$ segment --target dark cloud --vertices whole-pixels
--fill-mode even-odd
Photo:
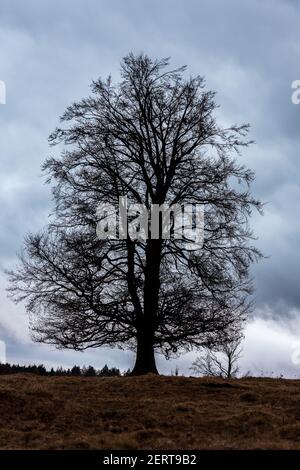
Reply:
[[[174,66],[185,64],[189,66],[188,73],[205,75],[208,87],[217,91],[217,99],[221,106],[218,117],[224,124],[247,121],[252,125],[251,137],[257,143],[245,152],[243,161],[256,171],[257,178],[253,188],[256,195],[267,202],[264,218],[254,215],[253,224],[259,239],[257,244],[270,258],[253,267],[253,275],[256,281],[256,318],[274,317],[284,330],[298,324],[300,263],[298,204],[300,196],[300,107],[291,104],[291,81],[300,78],[299,57],[300,32],[298,22],[300,11],[300,5],[297,1],[210,0],[196,1],[152,0],[72,1],[2,0],[0,7],[0,79],[7,83],[7,105],[0,105],[0,205],[0,269],[13,265],[25,233],[44,226],[51,208],[50,188],[44,186],[40,173],[40,165],[50,152],[46,140],[65,108],[71,102],[88,94],[91,80],[110,73],[118,80],[120,59],[130,51],[138,52],[143,51],[153,56],[171,56]],[[16,307],[7,300],[4,290],[6,279],[1,277],[1,293],[0,333],[8,342],[8,356],[14,360],[25,358],[29,361],[60,362],[76,361],[77,355],[56,353],[45,347],[33,347],[28,337],[27,322],[23,306]],[[86,357],[100,366],[100,362],[123,360],[130,362],[128,355],[105,351],[87,353]],[[256,328],[268,328],[256,319]],[[274,331],[274,323],[269,322],[267,327]],[[169,367],[161,363],[162,369]]]

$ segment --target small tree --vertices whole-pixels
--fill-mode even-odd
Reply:
[[[81,374],[81,370],[79,366],[75,365],[74,365],[71,370],[70,374],[73,376],[80,376]]]
[[[106,364],[100,371],[99,369],[97,375],[104,377],[120,376],[121,374],[119,369],[115,367],[109,368]]]
[[[92,377],[96,376],[96,372],[93,366],[89,365],[84,371],[84,375],[88,377]]]
[[[243,350],[241,344],[243,338],[241,335],[239,338],[234,340],[225,342],[218,351],[215,352],[208,348],[204,348],[204,354],[199,356],[193,363],[191,369],[195,374],[205,376],[228,378],[236,377],[239,371],[238,359],[239,361]]]

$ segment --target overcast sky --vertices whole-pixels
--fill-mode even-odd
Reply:
[[[100,368],[106,363],[126,369],[132,365],[132,354],[123,351],[91,350],[86,353],[59,352],[53,348],[32,343],[28,331],[28,319],[23,305],[14,305],[6,298],[4,269],[13,267],[25,234],[43,227],[51,210],[51,193],[41,176],[40,165],[50,153],[47,139],[67,105],[89,94],[89,85],[93,79],[110,74],[118,81],[120,60],[130,51],[147,53],[153,57],[171,57],[172,65],[188,65],[188,73],[205,75],[208,88],[217,92],[217,100],[220,105],[219,118],[223,124],[251,122],[251,138],[257,143],[246,151],[241,159],[257,173],[253,193],[267,204],[264,217],[255,216],[252,221],[258,240],[257,245],[269,257],[253,268],[256,288],[256,308],[247,326],[242,371],[300,376],[297,353],[300,343],[300,221],[299,217],[300,181],[300,107],[291,103],[291,82],[300,78],[300,3],[295,0],[180,0],[59,0],[0,0],[0,79],[7,84],[7,103],[0,106],[0,225],[0,340],[6,341],[8,362],[44,363],[49,366],[54,365],[92,364]],[[169,363],[159,359],[159,370],[169,373],[177,364],[181,372],[187,373],[192,358],[188,355]]]

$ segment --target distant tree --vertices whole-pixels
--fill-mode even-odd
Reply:
[[[204,348],[204,353],[197,358],[193,363],[191,369],[195,374],[205,376],[228,378],[236,377],[239,371],[239,367],[238,362],[241,357],[243,350],[241,344],[243,337],[240,336],[239,338],[229,342],[224,343],[217,352],[207,348]]]
[[[65,374],[65,372],[61,366],[59,367],[57,367],[55,374],[55,375],[60,376],[66,375]]]
[[[75,376],[80,376],[81,374],[81,370],[79,366],[74,365],[71,370],[70,375]]]
[[[121,376],[121,373],[119,369],[115,367],[112,367],[111,370],[111,376]]]
[[[93,366],[89,365],[84,371],[84,375],[88,377],[91,377],[96,376],[96,372]]]
[[[97,371],[97,375],[103,377],[120,376],[121,376],[120,370],[119,369],[114,367],[110,368],[106,365],[103,368]]]
[[[136,361],[132,374],[157,373],[154,351],[161,352],[166,356],[195,347],[222,343],[233,323],[244,319],[249,309],[248,296],[253,286],[248,276],[250,264],[262,255],[250,243],[252,235],[247,222],[253,208],[261,210],[261,204],[250,195],[249,186],[254,177],[252,172],[236,161],[236,154],[250,143],[246,138],[248,125],[222,127],[216,123],[214,93],[206,91],[203,77],[184,78],[184,68],[168,70],[168,60],[152,60],[144,55],[135,56],[130,53],[121,65],[122,82],[115,87],[110,79],[93,82],[91,96],[70,106],[61,119],[62,124],[50,137],[51,144],[64,144],[65,148],[60,157],[50,157],[42,167],[55,184],[53,192],[56,204],[52,222],[42,233],[27,235],[19,267],[10,273],[10,294],[15,301],[25,300],[32,319],[34,340],[76,350],[105,346],[133,348],[136,352]],[[152,204],[170,209],[173,205],[200,204],[204,207],[204,244],[200,250],[192,250],[188,239],[164,238],[161,225],[156,236],[150,221],[148,239],[139,238],[138,229],[128,232],[123,239],[96,239],[96,227],[99,222],[95,214],[99,203],[110,204],[118,208],[120,196],[127,196],[128,205],[144,204],[149,214]]]
[[[37,366],[37,374],[40,375],[46,375],[47,373],[47,371],[44,365],[42,364],[41,364]]]

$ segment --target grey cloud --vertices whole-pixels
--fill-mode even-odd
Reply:
[[[208,87],[217,91],[217,100],[221,105],[218,115],[223,124],[245,121],[252,124],[251,136],[257,143],[247,150],[241,160],[256,171],[257,177],[253,187],[255,195],[268,202],[264,218],[253,216],[253,225],[259,239],[257,243],[270,258],[254,267],[253,273],[256,283],[256,315],[263,319],[266,315],[266,306],[278,323],[283,319],[296,326],[300,304],[298,284],[300,268],[298,205],[300,193],[300,107],[291,104],[291,81],[300,79],[299,58],[300,31],[298,24],[300,5],[295,1],[274,1],[202,0],[129,1],[66,0],[62,2],[55,0],[26,0],[22,2],[2,0],[0,7],[0,79],[5,80],[7,87],[7,104],[0,107],[0,225],[0,268],[9,267],[16,262],[15,253],[19,250],[24,234],[30,230],[39,230],[47,221],[47,215],[51,209],[51,194],[40,176],[40,164],[53,150],[48,147],[47,138],[67,105],[88,94],[91,80],[112,73],[114,79],[119,77],[119,61],[129,51],[149,53],[153,56],[171,56],[173,66],[185,64],[189,66],[187,74],[205,74]],[[1,287],[0,333],[9,340],[9,355],[14,360],[25,357],[34,362],[40,357],[45,361],[65,363],[67,357],[46,347],[28,346],[27,320],[22,306],[15,307],[7,301],[4,289],[6,280],[2,274]],[[109,351],[101,353],[89,352],[96,362],[110,357]],[[129,356],[114,352],[114,360],[130,362]],[[161,362],[162,370],[169,370],[173,365]],[[67,355],[74,362],[77,356]],[[265,328],[258,321],[257,328]],[[22,340],[22,330],[26,331]]]

